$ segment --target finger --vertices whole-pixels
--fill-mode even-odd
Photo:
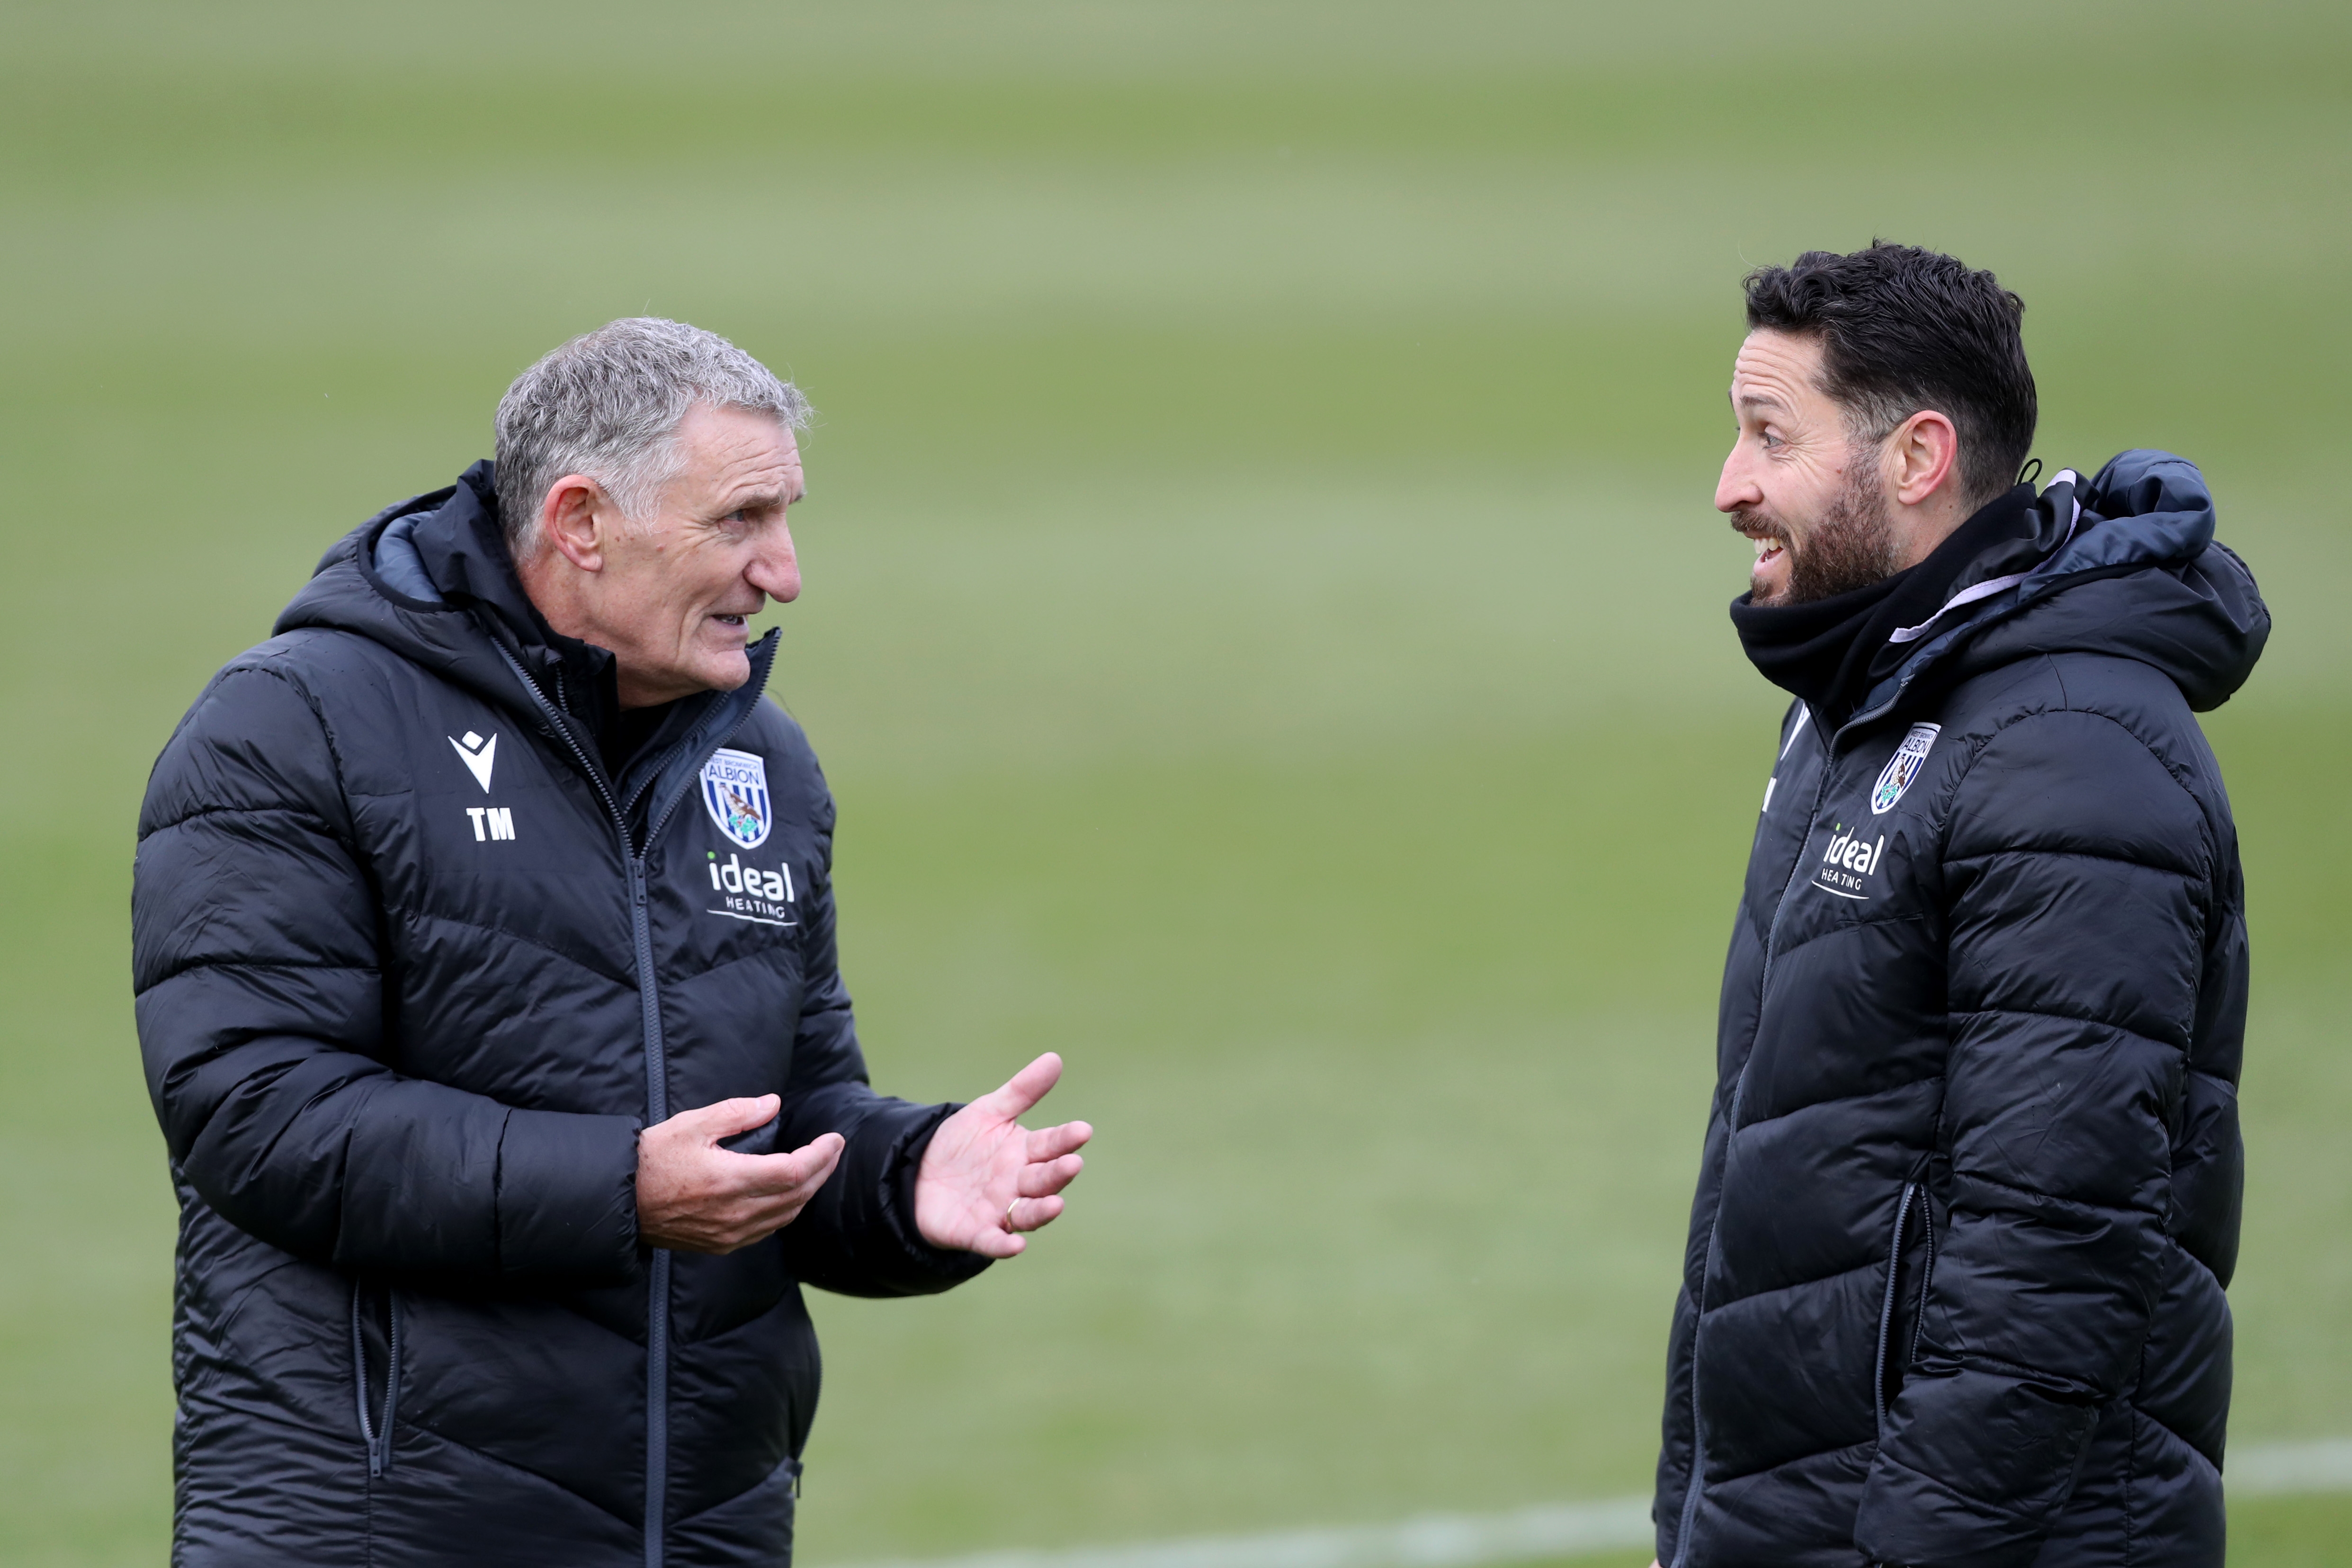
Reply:
[[[1017,1256],[1026,1248],[1026,1237],[992,1226],[982,1230],[962,1248],[994,1260]]]
[[[1034,1163],[1024,1168],[1018,1178],[1018,1193],[1023,1197],[1034,1198],[1058,1193],[1080,1173],[1084,1166],[1083,1157],[1071,1153],[1053,1162]]]
[[[1063,1213],[1066,1200],[1055,1195],[1019,1198],[1008,1207],[1007,1228],[1015,1234],[1037,1230]]]
[[[772,1155],[733,1157],[745,1162],[742,1191],[762,1194],[789,1194],[821,1184],[834,1170],[846,1144],[838,1133],[826,1132],[798,1150]]]
[[[1057,1053],[1047,1052],[1032,1061],[998,1089],[985,1098],[990,1110],[1008,1119],[1016,1119],[1035,1105],[1057,1082],[1063,1068],[1062,1059]]]
[[[711,1142],[761,1126],[779,1114],[780,1097],[770,1094],[761,1096],[727,1100],[678,1113],[664,1124]]]
[[[1084,1121],[1073,1121],[1050,1128],[1028,1131],[1026,1136],[1025,1153],[1030,1162],[1050,1161],[1081,1149],[1093,1136],[1093,1128]]]

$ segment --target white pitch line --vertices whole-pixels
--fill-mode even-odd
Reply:
[[[1389,1525],[1308,1530],[1053,1551],[1003,1551],[954,1559],[870,1564],[866,1568],[1465,1568],[1646,1545],[1653,1540],[1649,1497],[1642,1496],[1605,1501],[1542,1506],[1485,1516],[1432,1515]]]
[[[2225,1488],[2231,1496],[2254,1497],[2352,1490],[2352,1438],[2255,1445],[2228,1452],[2225,1462]]]
[[[1388,1525],[1318,1529],[1059,1550],[1005,1550],[955,1558],[869,1563],[860,1568],[1475,1568],[1649,1546],[1654,1539],[1647,1495],[1601,1501],[1545,1505],[1490,1515],[1427,1515]],[[2229,1454],[2226,1489],[2238,1498],[2352,1490],[2352,1438],[2250,1446]]]

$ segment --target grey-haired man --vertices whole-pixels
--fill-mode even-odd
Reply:
[[[177,1563],[784,1563],[820,1364],[800,1285],[873,1296],[939,1291],[969,1278],[1058,1215],[1090,1129],[1019,1125],[1061,1071],[1050,1052],[969,1107],[910,1105],[871,1090],[835,954],[831,800],[800,727],[763,697],[775,637],[750,641],[750,616],[800,592],[787,510],[801,496],[802,395],[730,343],[680,322],[628,319],[567,343],[520,376],[499,407],[499,463],[382,512],[334,546],[265,643],[231,661],[199,697],[159,759],[142,816],[133,910],[139,1031],[183,1212],[175,1340]]]

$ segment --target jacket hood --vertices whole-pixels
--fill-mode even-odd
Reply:
[[[276,622],[275,634],[317,626],[361,635],[501,706],[528,714],[537,706],[523,676],[562,712],[590,747],[616,710],[610,652],[553,632],[532,605],[516,576],[499,522],[491,462],[476,462],[454,484],[387,507],[333,545]],[[753,679],[720,707],[742,707],[762,691],[777,640],[773,630],[749,648]]]
[[[529,700],[482,619],[475,615],[472,595],[447,595],[434,581],[415,542],[419,527],[438,524],[454,537],[471,535],[476,521],[496,515],[488,494],[488,464],[476,464],[457,483],[398,502],[372,517],[331,547],[272,628],[278,635],[310,626],[361,635],[506,707],[529,707]]]
[[[2158,668],[2176,684],[2193,711],[2207,711],[2225,702],[2249,678],[2268,638],[2272,619],[2248,567],[2214,538],[2215,509],[2200,470],[2184,458],[2147,448],[2117,455],[2087,482],[2069,469],[2061,473],[2036,502],[2035,532],[1988,552],[1961,574],[1943,609],[1927,622],[1897,631],[1894,640],[1915,643],[1918,650],[1866,697],[1857,720],[1880,717],[1932,670],[1937,686],[2024,658],[2071,651],[2126,657]]]

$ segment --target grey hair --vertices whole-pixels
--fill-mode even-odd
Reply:
[[[689,408],[698,404],[767,413],[791,430],[805,429],[812,411],[804,395],[740,348],[709,331],[678,321],[651,317],[621,319],[572,340],[544,356],[516,379],[501,398],[496,413],[496,492],[507,542],[520,557],[537,540],[546,492],[562,477],[576,472],[596,480],[632,521],[647,517],[677,467],[675,435]]]

